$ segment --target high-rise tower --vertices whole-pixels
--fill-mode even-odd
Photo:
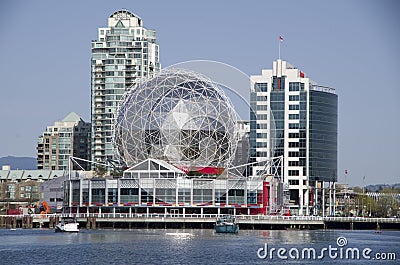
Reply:
[[[98,40],[92,40],[91,77],[91,109],[92,131],[92,161],[105,162],[114,158],[115,150],[113,142],[114,132],[114,114],[118,106],[118,103],[125,91],[129,89],[141,78],[151,76],[160,69],[159,58],[159,47],[156,42],[156,32],[143,27],[142,19],[136,15],[126,10],[121,10],[112,14],[108,19],[108,27],[98,29]]]
[[[90,160],[90,136],[91,124],[82,120],[76,113],[72,112],[63,119],[63,120],[55,122],[53,126],[48,126],[45,131],[38,139],[38,144],[37,149],[38,153],[37,160],[37,169],[58,170],[69,170],[69,158],[72,156],[86,160]],[[91,166],[85,162],[80,162],[80,167],[75,164],[73,164],[71,169],[82,169],[89,170]]]
[[[263,161],[272,157],[284,156],[284,164],[282,173],[284,186],[288,192],[289,205],[293,213],[308,214],[310,210],[316,212],[322,210],[321,206],[323,201],[322,190],[325,184],[337,181],[337,142],[338,98],[334,89],[317,85],[314,81],[306,77],[304,73],[287,62],[279,59],[273,63],[273,69],[263,70],[261,75],[251,76],[252,83],[251,92],[250,153],[250,161]],[[262,166],[253,166],[252,175],[264,174]]]

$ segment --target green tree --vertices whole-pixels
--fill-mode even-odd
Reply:
[[[109,173],[113,176],[123,176],[123,170],[120,168],[113,168],[113,170]]]
[[[377,202],[372,198],[364,194],[359,194],[357,197],[357,198],[359,205],[359,215],[373,217],[371,216],[376,216],[377,208]]]
[[[104,176],[106,173],[107,172],[104,166],[100,165],[98,165],[97,164],[96,169],[95,171],[97,176],[100,177],[104,177]]]

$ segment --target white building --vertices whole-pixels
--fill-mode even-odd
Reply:
[[[98,28],[98,40],[92,40],[92,56],[91,67],[92,71],[91,92],[91,98],[92,104],[91,108],[92,128],[92,161],[103,162],[113,158],[115,153],[113,144],[114,130],[114,116],[118,103],[124,92],[137,82],[138,79],[149,76],[160,69],[159,58],[159,47],[156,42],[156,32],[143,27],[142,19],[136,15],[126,10],[121,10],[112,14],[108,19],[108,26],[103,28]]]
[[[273,62],[273,69],[263,70],[260,75],[251,76],[252,85],[251,90],[250,157],[251,162],[264,160],[279,156],[284,156],[283,179],[284,186],[288,195],[290,210],[297,214],[318,214],[322,203],[321,187],[337,180],[337,108],[338,98],[333,88],[319,86],[301,71],[287,62],[279,59]],[[263,166],[258,165],[253,167],[252,172],[254,176],[266,173]]]

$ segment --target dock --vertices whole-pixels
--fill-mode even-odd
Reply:
[[[149,228],[191,228],[208,229],[212,228],[218,215],[209,214],[120,214],[105,214],[43,214],[21,215],[0,215],[0,228],[7,228],[11,229],[16,228],[54,228],[60,219],[66,217],[76,218],[82,229],[105,229],[109,228],[120,229]],[[308,216],[281,216],[259,215],[236,215],[236,220],[241,229],[268,230],[283,229],[346,229],[350,230],[375,229],[379,225],[380,229],[395,229],[400,230],[400,218],[380,218],[358,217],[330,217]]]

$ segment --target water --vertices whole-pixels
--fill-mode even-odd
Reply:
[[[266,264],[271,263],[280,264],[284,262],[278,257],[275,251],[273,258],[260,259],[257,254],[257,250],[268,244],[268,248],[283,248],[287,249],[286,256],[292,248],[300,249],[312,247],[316,249],[318,254],[321,248],[330,246],[338,248],[337,238],[341,236],[347,240],[347,247],[357,248],[361,250],[368,247],[375,252],[396,253],[396,260],[387,261],[342,259],[331,259],[326,252],[323,260],[323,264],[335,264],[339,263],[352,264],[400,264],[400,231],[383,231],[381,235],[371,231],[326,230],[300,231],[290,230],[258,231],[242,230],[237,234],[215,234],[213,230],[170,229],[100,230],[82,230],[78,234],[56,233],[50,229],[28,229],[12,231],[5,229],[0,229],[0,264],[148,264]],[[284,263],[301,264],[321,264],[322,260],[299,259],[299,260],[288,258]]]

